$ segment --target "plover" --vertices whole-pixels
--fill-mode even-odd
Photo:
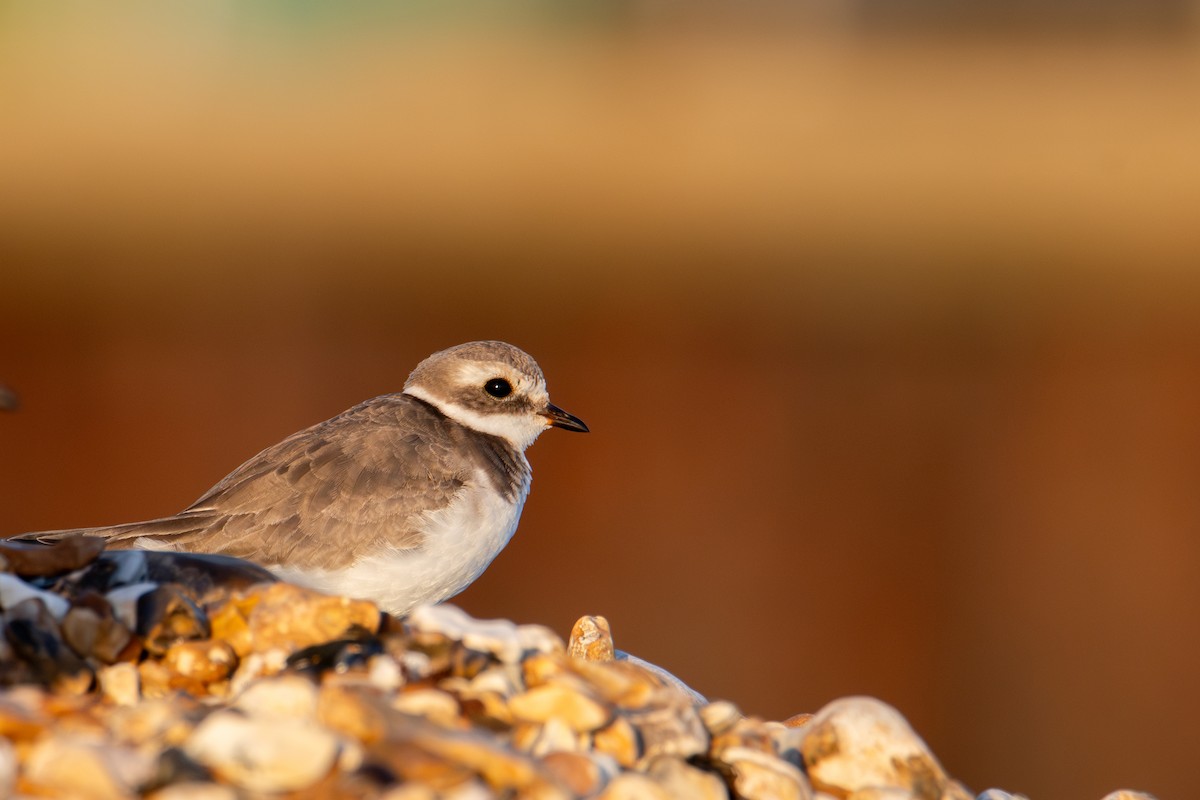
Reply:
[[[73,533],[104,537],[112,548],[137,548],[225,554],[257,562],[282,579],[328,593],[373,600],[390,613],[402,615],[418,605],[437,603],[459,593],[482,573],[513,535],[530,488],[531,470],[523,451],[549,426],[587,433],[585,423],[550,403],[542,371],[526,352],[500,341],[482,341],[460,345],[432,354],[414,369],[401,392],[370,399],[335,417],[290,436],[243,463],[184,511],[165,518],[110,526],[21,534],[17,539],[52,541]]]

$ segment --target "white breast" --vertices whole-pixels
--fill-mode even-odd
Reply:
[[[516,498],[510,502],[494,490],[483,473],[479,471],[474,482],[466,486],[450,506],[428,515],[421,548],[413,550],[389,549],[361,560],[345,570],[304,570],[278,565],[267,567],[279,578],[326,593],[371,600],[391,614],[402,615],[419,605],[438,603],[460,592],[476,579],[510,540],[516,529],[531,482],[527,476]]]

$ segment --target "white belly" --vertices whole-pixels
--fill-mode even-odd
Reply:
[[[419,605],[438,603],[460,592],[476,579],[510,540],[516,529],[529,487],[528,478],[512,503],[493,491],[483,475],[478,475],[475,483],[464,490],[451,506],[428,515],[421,547],[412,550],[390,549],[360,560],[349,568],[335,571],[298,569],[280,565],[264,565],[280,578],[325,593],[372,600],[389,613],[402,615]]]

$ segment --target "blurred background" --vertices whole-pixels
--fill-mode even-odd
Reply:
[[[579,614],[607,615],[618,644],[751,713],[779,720],[849,694],[874,694],[904,712],[951,773],[977,791],[995,785],[1042,800],[1089,800],[1124,785],[1178,798],[1197,795],[1192,731],[1200,706],[1200,6],[1193,0],[794,2],[387,2],[29,3],[0,1],[0,379],[20,394],[21,409],[0,415],[0,533],[132,521],[176,512],[258,449],[375,394],[396,391],[424,355],[467,339],[502,338],[529,350],[546,370],[555,402],[590,423],[589,437],[549,432],[530,451],[536,481],[517,537],[459,603],[474,615],[548,624],[564,636]]]

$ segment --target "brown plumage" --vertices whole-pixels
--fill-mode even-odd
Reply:
[[[552,425],[586,431],[582,423],[548,403],[540,370],[527,354],[505,343],[481,341],[432,355],[413,372],[403,392],[374,398],[272,445],[238,467],[184,511],[170,517],[118,525],[24,534],[13,538],[49,542],[70,534],[101,536],[114,548],[136,547],[226,554],[296,573],[343,571],[383,552],[398,565],[397,580],[404,580],[404,555],[428,548],[432,516],[456,506],[466,515],[479,508],[483,495],[514,508],[511,520],[496,523],[515,527],[531,476],[522,449],[543,429]],[[487,552],[466,552],[467,572],[485,567],[511,535],[511,528],[482,546]],[[511,381],[512,394],[496,398],[481,388],[479,375]],[[423,579],[439,565],[422,564]]]

